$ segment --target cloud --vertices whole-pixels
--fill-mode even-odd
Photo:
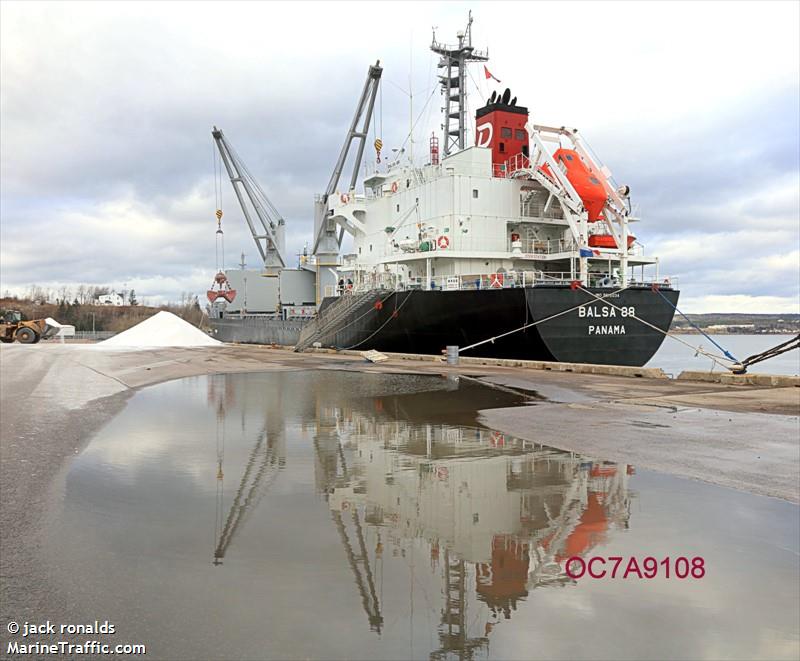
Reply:
[[[379,13],[367,14],[361,4],[200,3],[189,12],[182,3],[75,3],[3,3],[0,25],[0,141],[0,277],[3,291],[37,283],[141,283],[136,292],[156,300],[175,299],[184,291],[203,292],[216,265],[211,126],[220,126],[287,222],[287,253],[293,257],[312,236],[313,195],[325,189],[357,101],[368,65],[379,58],[385,70],[373,129],[384,139],[384,157],[405,143],[411,109],[417,118],[414,153],[424,159],[429,134],[440,129],[436,58],[427,48],[432,24],[445,41],[465,25],[465,8],[453,4],[383,3]],[[730,5],[722,18],[715,3],[674,4],[572,3],[582,19],[558,30],[567,17],[559,3],[473,5],[475,45],[490,47],[491,68],[531,110],[535,122],[577,126],[621,182],[631,185],[645,221],[634,229],[650,254],[661,255],[661,271],[680,274],[685,300],[714,301],[713,296],[746,295],[763,301],[777,295],[785,307],[797,300],[798,266],[793,256],[800,240],[799,10],[796,4],[761,2],[756,12],[747,2]],[[257,255],[230,186],[222,179],[226,264],[238,262],[241,251],[253,267]],[[472,109],[493,90],[476,70],[469,79]],[[597,44],[587,59],[586,44]]]
[[[737,295],[710,295],[697,297],[689,297],[681,299],[680,308],[687,313],[702,313],[711,311],[724,313],[777,314],[800,314],[800,303],[790,297],[773,296],[763,295],[759,296]]]

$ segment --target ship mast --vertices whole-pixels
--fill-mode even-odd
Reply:
[[[443,128],[445,133],[444,152],[445,157],[456,151],[463,150],[466,146],[466,111],[467,93],[466,86],[467,66],[469,62],[488,62],[488,51],[478,51],[473,48],[471,34],[472,17],[470,11],[466,30],[457,33],[458,45],[448,45],[437,42],[434,30],[430,49],[440,55],[438,67],[445,70],[439,77],[445,99]]]

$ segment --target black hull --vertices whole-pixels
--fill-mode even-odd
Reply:
[[[467,291],[415,291],[389,292],[377,303],[343,321],[338,331],[325,338],[321,344],[338,348],[406,353],[439,354],[450,344],[464,348],[495,336],[495,340],[461,352],[465,356],[638,366],[644,365],[658,350],[672,321],[679,292],[668,289],[660,290],[669,303],[657,292],[649,288],[628,289],[615,293],[605,289],[590,289],[594,295],[607,297],[613,306],[595,299],[586,292],[566,286]],[[542,323],[519,330],[523,326],[534,322]],[[588,302],[583,308],[570,310]],[[629,316],[632,310],[636,318]]]

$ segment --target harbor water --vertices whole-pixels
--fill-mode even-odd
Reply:
[[[674,376],[685,370],[708,370],[721,371],[720,365],[714,366],[710,359],[701,355],[695,355],[696,351],[675,339],[667,337],[657,352],[647,364],[648,367],[657,367]],[[737,360],[741,360],[792,339],[794,335],[778,335],[766,334],[756,335],[734,334],[711,335],[712,339],[724,349],[730,352]],[[800,375],[800,351],[794,350],[749,367],[747,372],[792,375]],[[709,339],[699,334],[681,334],[674,336],[694,347],[701,347],[705,350],[718,355],[723,354]]]
[[[502,434],[476,423],[478,409],[549,405],[542,399],[452,378],[317,370],[191,377],[139,390],[70,465],[64,481],[62,502],[44,541],[50,572],[77,618],[114,621],[118,639],[147,643],[149,658],[357,659],[534,658],[788,658],[798,658],[798,507],[793,504],[578,455]],[[579,563],[595,557],[666,561],[687,558],[695,574],[666,577],[663,566],[655,576],[573,577]]]

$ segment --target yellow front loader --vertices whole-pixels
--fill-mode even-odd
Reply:
[[[23,321],[20,312],[16,311],[6,311],[0,318],[0,342],[9,343],[16,341],[26,344],[36,343],[43,339],[54,336],[58,332],[59,328],[48,323],[46,319],[38,319]]]

